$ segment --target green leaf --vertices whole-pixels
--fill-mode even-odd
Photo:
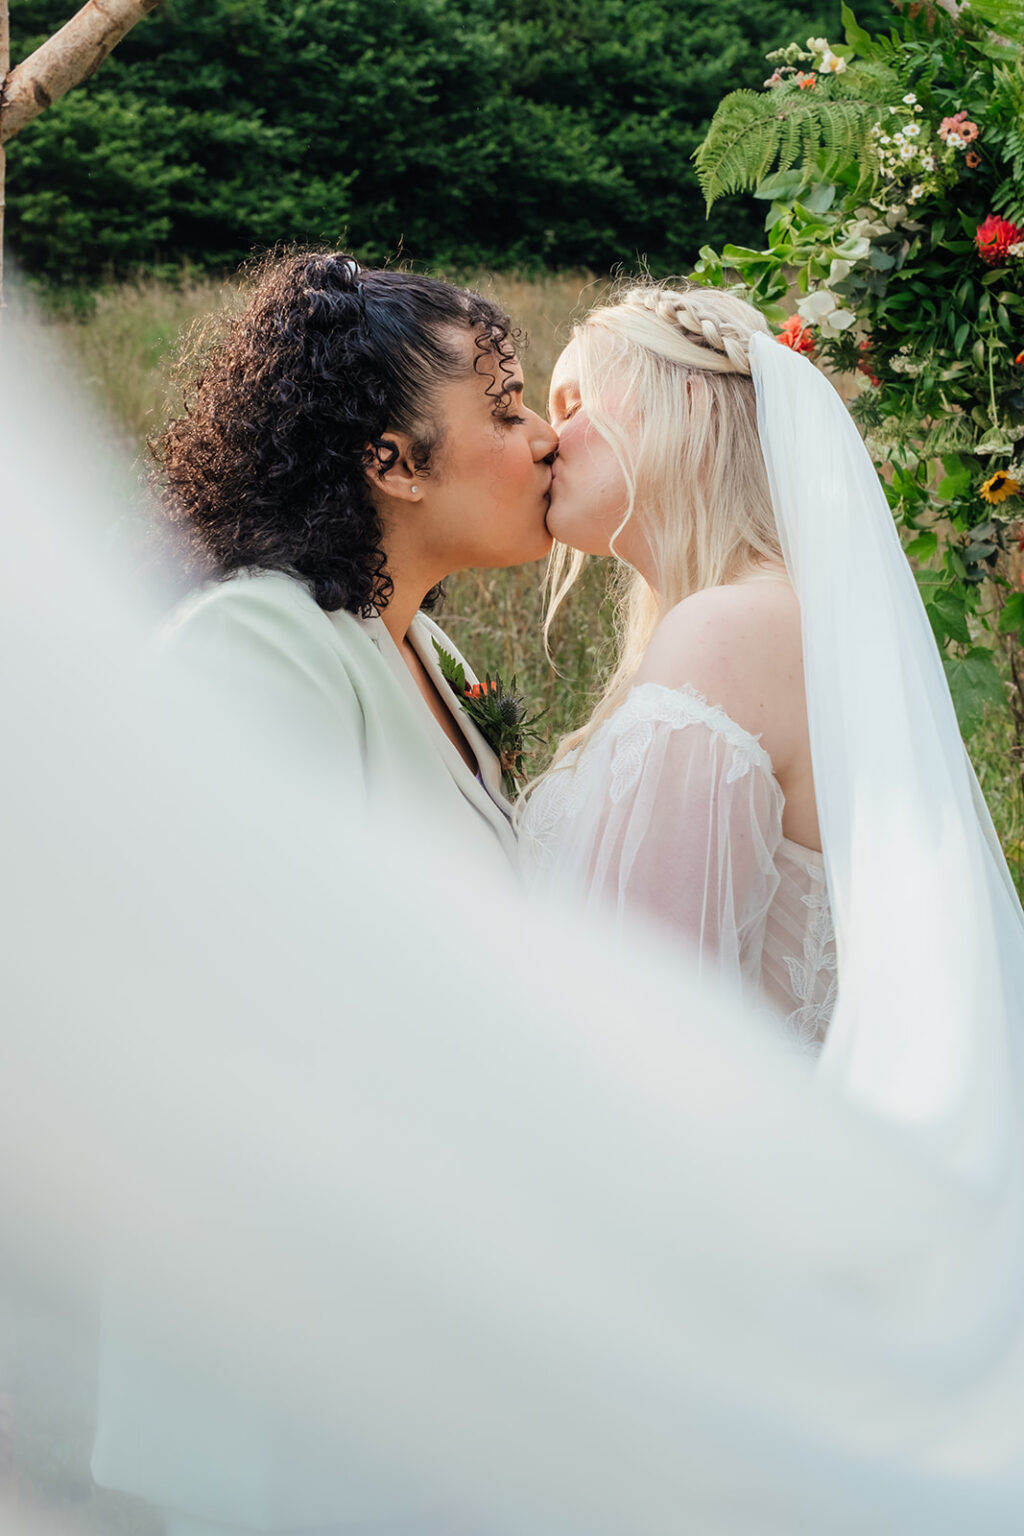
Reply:
[[[967,738],[982,724],[987,708],[1006,708],[1006,689],[991,652],[983,647],[974,647],[962,657],[943,657],[944,667],[962,733]]]
[[[804,206],[814,213],[823,214],[831,207],[835,199],[837,190],[834,184],[821,182],[813,186],[807,194],[801,200]]]
[[[1000,615],[998,627],[1000,634],[1012,633],[1024,628],[1024,592],[1013,592],[1007,599]]]
[[[754,196],[759,199],[785,202],[789,202],[799,197],[806,184],[806,179],[802,170],[776,173],[762,180],[754,190]]]
[[[846,42],[859,55],[863,58],[871,58],[875,54],[871,36],[857,23],[853,11],[844,3],[841,8],[841,18]]]
[[[460,696],[464,695],[467,685],[467,681],[463,665],[439,644],[437,640],[433,639],[433,644],[437,653],[440,667],[444,678]]]
[[[921,533],[905,547],[905,552],[908,557],[920,561],[927,561],[934,556],[938,548],[938,539],[936,534],[930,531],[926,531]]]
[[[942,499],[953,500],[965,494],[970,488],[973,478],[970,468],[956,455],[943,455],[942,460],[945,476],[938,488],[938,494]]]
[[[944,587],[925,597],[925,606],[934,632],[941,645],[949,638],[961,644],[969,644],[970,636],[966,619],[964,598],[955,588]]]

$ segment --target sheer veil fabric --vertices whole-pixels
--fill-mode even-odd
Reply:
[[[617,948],[596,920],[514,896],[426,844],[413,815],[361,826],[326,786],[296,797],[289,753],[267,753],[258,793],[245,766],[253,746],[216,690],[179,708],[171,731],[138,667],[154,619],[102,536],[126,481],[98,462],[94,433],[33,361],[8,333],[0,396],[7,523],[0,585],[3,853],[0,1110],[0,1270],[19,1383],[14,1415],[42,1428],[17,1501],[0,1509],[4,1532],[82,1533],[48,1429],[62,1388],[33,1344],[52,1313],[89,1323],[112,1251],[130,1314],[171,1361],[198,1361],[227,1397],[288,1414],[289,1436],[274,1444],[274,1519],[254,1505],[263,1475],[239,1487],[226,1457],[183,1468],[143,1416],[125,1426],[138,1496],[233,1527],[286,1528],[315,1495],[317,1523],[332,1530],[447,1511],[443,1528],[524,1536],[966,1536],[1007,1536],[1024,1508],[1024,1278],[1015,1138],[1020,1066],[1010,999],[1020,926],[978,813],[934,654],[913,631],[894,686],[886,670],[910,600],[877,499],[838,505],[879,544],[871,624],[819,575],[841,569],[842,527],[807,564],[803,528],[786,534],[807,610],[818,762],[839,754],[839,784],[821,784],[831,882],[847,958],[882,966],[849,990],[829,1072],[816,1072],[653,939]],[[792,422],[791,361],[779,348],[756,359],[770,414],[769,453],[835,450],[813,476],[815,517],[856,457],[824,396]],[[925,875],[942,886],[972,943],[973,990],[951,962]],[[814,671],[846,633],[875,665],[854,689]],[[905,913],[884,887],[901,848],[900,891],[921,904]],[[899,931],[899,953],[857,886],[861,880]],[[924,811],[903,801],[922,784],[938,771]],[[866,842],[843,830],[846,801]],[[220,1446],[239,1425],[210,1425]]]
[[[871,459],[840,397],[809,361],[757,333],[750,340],[759,429],[786,564],[800,600],[808,711],[822,842],[838,950],[839,996],[821,1059],[821,1071],[866,1108],[915,1127],[938,1157],[964,1177],[997,1187],[1016,1151],[1021,1033],[1024,1028],[1024,924],[1017,898],[963,745],[937,647]]]

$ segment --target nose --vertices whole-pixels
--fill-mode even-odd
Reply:
[[[533,417],[531,436],[531,442],[534,460],[539,462],[553,458],[558,446],[558,437],[553,427],[543,418],[536,413],[531,413]]]

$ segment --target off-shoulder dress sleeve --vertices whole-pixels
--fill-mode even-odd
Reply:
[[[633,688],[624,704],[575,755],[543,781],[527,803],[521,826],[527,859],[540,881],[625,917],[649,917],[695,946],[702,967],[741,983],[759,984],[766,915],[780,880],[773,859],[782,837],[782,796],[767,754],[756,739],[692,689],[645,684]]]

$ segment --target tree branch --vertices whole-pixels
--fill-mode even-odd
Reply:
[[[0,104],[0,143],[7,142],[53,102],[96,71],[119,41],[133,26],[156,8],[161,0],[89,0],[69,22],[8,74]]]
[[[9,39],[9,9],[8,0],[0,0],[0,120],[2,116],[5,102],[10,50]],[[5,214],[6,177],[6,157],[2,142],[0,139],[0,309],[3,309],[3,249]]]

